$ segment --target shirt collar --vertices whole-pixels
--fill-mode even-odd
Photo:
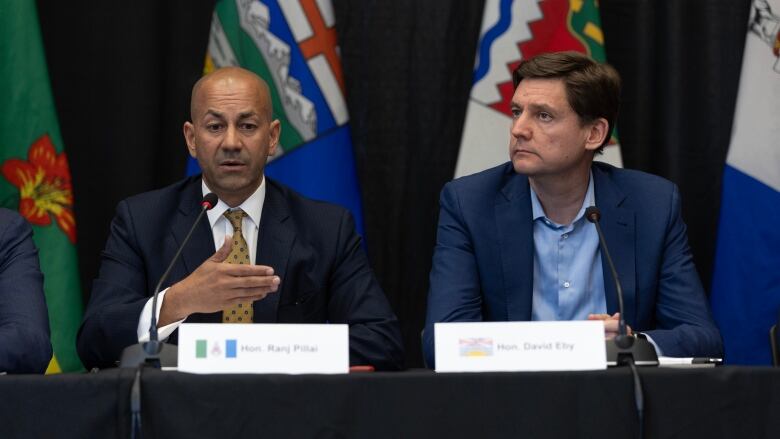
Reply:
[[[533,187],[530,187],[531,200],[532,206],[532,217],[534,221],[541,219],[546,223],[554,227],[562,227],[565,225],[560,225],[547,218],[542,207],[537,195],[533,189]],[[572,223],[573,224],[577,222],[582,218],[587,207],[595,206],[594,185],[592,171],[589,171],[589,181],[585,196],[581,208]]]
[[[235,208],[231,209],[225,202],[220,199],[215,207],[207,212],[208,217],[211,229],[213,228],[216,222],[221,218],[226,211],[240,208],[244,211],[253,223],[255,227],[259,227],[262,210],[266,193],[266,179],[264,176],[258,188],[245,201]],[[211,191],[202,178],[202,192],[204,196]]]

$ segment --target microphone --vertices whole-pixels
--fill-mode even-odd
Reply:
[[[159,342],[157,319],[157,305],[159,293],[163,284],[167,279],[173,267],[178,260],[184,248],[190,239],[197,225],[205,213],[217,204],[219,198],[213,193],[207,193],[200,202],[201,210],[168,266],[155,287],[152,302],[152,312],[149,333],[149,341],[129,346],[124,349],[120,361],[120,367],[126,367],[135,368],[142,364],[146,364],[156,368],[163,366],[177,366],[177,346]]]
[[[615,283],[619,311],[618,334],[613,340],[607,340],[607,362],[611,365],[624,365],[629,363],[630,361],[639,366],[658,366],[657,352],[647,339],[628,336],[625,318],[623,292],[619,277],[609,251],[600,225],[601,213],[597,207],[591,206],[586,208],[585,215],[586,219],[595,225],[601,247]]]

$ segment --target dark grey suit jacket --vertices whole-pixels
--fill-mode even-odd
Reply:
[[[33,242],[31,228],[27,221],[14,211],[0,208],[0,372],[19,373],[41,373],[45,371],[52,356],[47,308],[44,296],[43,279],[39,266],[38,251]]]

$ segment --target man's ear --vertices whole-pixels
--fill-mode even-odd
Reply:
[[[275,118],[270,124],[270,132],[269,134],[270,138],[270,142],[268,156],[271,157],[275,155],[278,146],[281,130],[281,125],[279,120]]]
[[[606,139],[607,134],[609,130],[609,122],[604,118],[599,118],[589,124],[589,130],[585,145],[586,149],[594,151],[598,149],[603,144]]]
[[[197,158],[197,153],[194,140],[195,136],[195,128],[193,124],[189,121],[184,123],[183,128],[183,133],[187,144],[187,148],[189,153],[193,158]]]

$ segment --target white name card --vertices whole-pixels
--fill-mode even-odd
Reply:
[[[435,323],[435,351],[437,372],[529,371],[597,370],[607,368],[604,329],[603,321],[542,321],[536,322],[483,322]]]
[[[270,373],[301,374],[308,373],[329,374],[348,373],[349,365],[348,324],[183,324],[179,326],[178,371],[197,373]]]

